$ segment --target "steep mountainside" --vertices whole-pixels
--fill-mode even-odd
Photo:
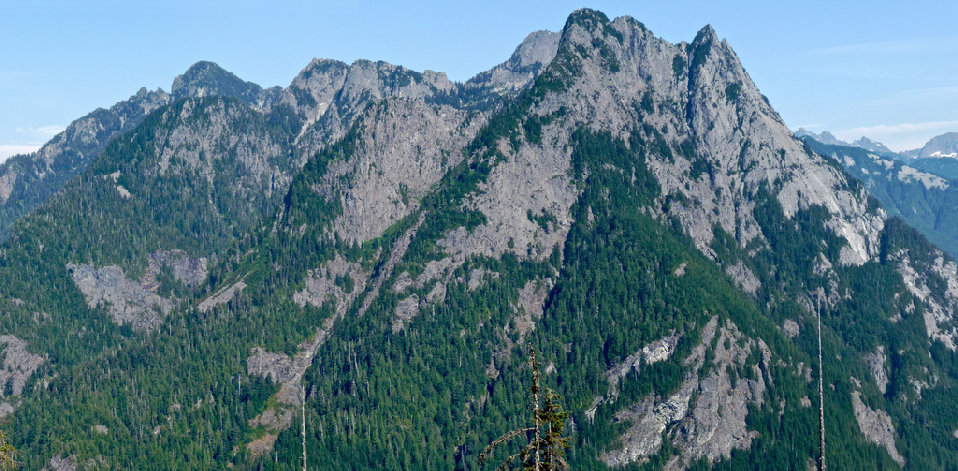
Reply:
[[[263,90],[257,85],[243,81],[211,62],[199,62],[174,80],[170,95],[160,89],[153,91],[142,89],[128,100],[115,104],[109,109],[99,109],[75,121],[35,153],[15,157],[0,165],[0,240],[7,238],[16,219],[28,213],[59,190],[72,178],[83,173],[110,141],[135,127],[151,112],[174,101],[188,97],[219,96],[237,98],[255,107],[263,107],[275,99],[280,89]]]
[[[830,157],[841,164],[846,171],[864,183],[870,194],[874,196],[891,215],[898,216],[955,258],[958,254],[958,191],[953,180],[919,169],[919,164],[930,159],[917,160],[908,164],[880,156],[856,147],[826,145],[809,138],[802,139],[818,154]],[[939,161],[949,159],[933,159]]]
[[[571,469],[807,469],[818,454],[817,315],[821,316],[828,463],[835,469],[950,469],[958,467],[958,409],[955,405],[958,268],[951,258],[887,211],[833,160],[795,139],[726,44],[707,25],[691,43],[670,44],[627,16],[611,21],[597,10],[574,11],[561,32],[531,34],[509,61],[465,84],[383,63],[314,60],[283,90],[263,90],[201,62],[192,77],[216,77],[217,87],[191,85],[188,72],[175,88],[188,90],[109,143],[97,158],[48,201],[20,220],[0,249],[0,341],[4,346],[2,421],[28,468],[182,469],[186,468],[299,469],[305,439],[310,469],[481,469],[477,456],[496,436],[527,423],[530,380],[527,351],[536,348],[544,385],[559,393],[568,417]],[[490,462],[505,460],[511,441]]]
[[[74,122],[34,154],[16,156],[0,164],[0,240],[7,238],[16,219],[29,212],[61,188],[67,181],[83,172],[109,141],[121,133],[132,128],[150,112],[170,102],[170,96],[161,90],[149,91],[143,88],[128,100],[118,103],[109,109],[99,109]]]

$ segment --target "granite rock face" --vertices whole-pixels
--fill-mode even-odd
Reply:
[[[364,131],[357,153],[337,175],[349,178],[349,184],[341,187],[343,214],[334,225],[334,230],[347,240],[361,243],[380,236],[388,227],[408,215],[418,207],[417,202],[454,166],[462,160],[461,149],[473,138],[483,119],[469,119],[468,113],[446,105],[432,106],[421,100],[392,98],[383,101],[363,115]],[[331,174],[324,191],[339,187]]]
[[[129,324],[136,330],[149,332],[156,328],[173,308],[173,303],[169,299],[163,298],[140,283],[127,277],[120,267],[112,265],[97,269],[90,265],[70,263],[66,267],[78,289],[82,292],[91,308],[104,307],[116,323],[122,325]]]
[[[958,338],[958,324],[954,315],[958,310],[958,267],[955,262],[947,259],[944,253],[937,249],[934,260],[930,263],[913,260],[905,250],[892,255],[891,260],[898,262],[898,269],[909,292],[929,306],[923,312],[924,322],[930,339],[942,341],[948,349],[955,351]],[[935,289],[931,286],[942,286],[942,290]]]
[[[734,323],[719,327],[717,318],[713,318],[702,330],[701,342],[683,361],[690,369],[677,393],[667,398],[657,398],[653,394],[615,414],[615,420],[632,423],[620,440],[621,446],[604,453],[601,458],[607,465],[614,467],[634,462],[642,463],[658,452],[662,444],[662,434],[667,428],[673,444],[680,452],[681,457],[669,466],[678,469],[685,467],[692,461],[703,457],[712,462],[729,457],[732,450],[748,448],[757,434],[749,431],[745,421],[750,403],[762,406],[766,384],[762,371],[768,371],[771,360],[771,352],[764,342],[743,336]],[[756,370],[755,379],[732,378],[730,370],[740,370],[745,368]],[[758,350],[760,361],[756,364],[747,364],[746,360],[753,350]],[[610,379],[622,374],[616,369]],[[709,365],[705,361],[707,356],[713,358]],[[674,341],[667,338],[663,347]]]
[[[570,22],[564,31],[560,53],[569,58],[582,73],[572,79],[568,96],[590,96],[590,100],[563,100],[561,94],[556,99],[555,108],[563,104],[576,121],[620,136],[642,131],[642,123],[655,131],[645,139],[660,139],[669,144],[668,154],[650,154],[649,163],[661,186],[663,195],[682,193],[688,203],[672,205],[668,215],[678,218],[686,231],[707,255],[711,254],[712,229],[717,225],[736,237],[743,246],[762,234],[752,213],[756,191],[763,185],[769,186],[788,217],[811,205],[823,205],[831,215],[828,226],[848,240],[848,248],[839,262],[861,264],[877,255],[878,236],[883,226],[884,214],[867,212],[867,193],[850,188],[842,171],[826,163],[825,158],[806,152],[758,90],[727,43],[719,39],[710,27],[703,28],[691,44],[672,44],[658,38],[633,19],[624,16],[611,23],[612,30],[603,26],[602,21]],[[603,54],[586,55],[580,51],[593,50],[601,42]],[[692,164],[707,167],[709,171],[696,175]]]
[[[886,449],[886,450],[895,462],[904,467],[905,462],[904,458],[898,452],[894,441],[895,430],[890,417],[885,411],[879,410],[874,410],[870,408],[862,402],[860,393],[856,391],[852,393],[852,401],[857,422],[862,433],[868,440]]]
[[[883,395],[887,392],[887,386],[889,381],[885,365],[886,363],[885,346],[879,346],[875,351],[868,353],[863,356],[863,359],[869,368],[876,385]]]
[[[533,80],[555,57],[561,36],[560,33],[548,31],[536,31],[528,35],[516,49],[509,60],[488,71],[481,73],[467,81],[465,85],[467,90],[476,90],[488,92],[501,96],[515,93],[523,88]]]
[[[23,394],[24,388],[28,380],[41,365],[46,362],[46,357],[28,351],[26,342],[14,336],[4,335],[0,337],[0,354],[3,358],[2,369],[0,369],[0,397],[13,396],[19,396]]]

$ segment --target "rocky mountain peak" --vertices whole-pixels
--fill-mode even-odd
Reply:
[[[515,50],[508,60],[488,71],[483,72],[468,80],[465,84],[466,90],[489,90],[496,96],[512,93],[523,88],[533,80],[555,57],[560,39],[560,33],[543,30],[529,34]]]
[[[920,158],[958,158],[958,132],[949,132],[934,137],[923,147],[918,156]]]
[[[694,40],[693,39],[693,44],[709,44],[719,41],[718,37],[714,29],[711,24],[707,24],[698,31]]]
[[[831,145],[847,146],[849,144],[840,140],[827,130],[820,133],[815,133],[804,128],[800,128],[794,133],[797,138],[808,136],[815,140],[824,144]]]
[[[542,67],[550,62],[554,58],[560,37],[559,33],[546,30],[541,30],[529,34],[516,49],[507,64],[516,68],[537,67]]]
[[[234,97],[250,103],[256,102],[263,90],[260,86],[243,80],[222,68],[214,62],[206,61],[200,61],[191,66],[188,70],[174,79],[171,90],[174,101],[186,97],[200,97],[217,95]]]
[[[861,138],[852,142],[851,145],[865,149],[870,151],[875,152],[886,154],[894,154],[894,152],[883,144],[877,141],[872,140],[866,137],[867,136],[862,136]]]

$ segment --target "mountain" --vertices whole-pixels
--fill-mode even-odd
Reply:
[[[481,450],[508,430],[525,427],[530,398],[529,349],[535,348],[543,385],[557,392],[568,417],[571,469],[806,469],[818,457],[818,404],[824,405],[829,464],[836,469],[950,469],[958,466],[958,409],[955,405],[958,269],[951,257],[885,209],[831,158],[795,139],[728,46],[708,25],[689,43],[670,44],[628,16],[611,21],[599,11],[574,11],[560,33],[531,35],[505,63],[461,85],[434,71],[417,72],[383,62],[314,60],[283,90],[266,91],[200,63],[195,77],[221,77],[224,87],[183,85],[193,92],[151,111],[134,128],[111,140],[83,170],[15,224],[0,248],[0,342],[4,343],[2,426],[20,450],[24,468],[300,469],[305,439],[310,469],[477,469]],[[818,389],[818,318],[822,326],[823,403]],[[492,455],[490,462],[503,462],[517,438]]]
[[[474,92],[482,93],[491,98],[515,93],[521,90],[544,68],[549,64],[556,54],[560,38],[560,33],[545,31],[537,31],[528,35],[516,49],[510,59],[488,71],[479,74],[469,80],[465,84],[465,89]]]
[[[75,121],[35,153],[14,157],[0,164],[0,240],[7,237],[15,221],[31,211],[58,191],[71,179],[83,173],[110,141],[135,127],[151,112],[174,101],[189,97],[222,96],[241,99],[252,105],[263,106],[275,99],[279,89],[262,90],[258,85],[243,81],[213,63],[203,61],[194,65],[183,74],[175,78],[169,95],[161,89],[150,91],[143,88],[128,100],[120,102],[107,109],[99,109]]]
[[[890,149],[881,143],[870,139],[864,136],[851,143],[846,142],[838,139],[828,131],[823,131],[820,135],[802,128],[801,128],[793,134],[798,138],[803,138],[808,137],[820,143],[831,146],[857,147],[877,154],[883,157],[887,157],[898,160],[910,160],[911,158],[895,152]]]
[[[815,152],[823,156],[830,157],[836,162],[842,165],[846,172],[863,182],[869,193],[877,198],[890,215],[899,217],[953,257],[958,256],[958,215],[954,212],[958,206],[958,191],[953,180],[944,176],[948,173],[943,166],[926,170],[928,163],[947,161],[952,159],[922,159],[907,163],[881,156],[856,146],[832,146],[823,144],[810,137],[803,137],[803,141]]]
[[[189,97],[224,96],[237,98],[255,107],[261,107],[277,98],[280,91],[279,87],[263,90],[260,86],[253,83],[244,81],[233,74],[223,69],[216,64],[208,61],[200,61],[193,65],[183,74],[176,77],[173,82],[171,89],[171,94],[173,101]]]
[[[122,133],[131,129],[150,112],[170,102],[170,96],[162,90],[147,91],[144,87],[128,100],[118,103],[107,109],[99,109],[75,121],[35,153],[16,156],[0,163],[0,240],[7,237],[16,219],[32,210],[61,188],[67,181],[83,172],[110,140]]]
[[[921,148],[906,152],[913,160],[909,164],[920,170],[938,175],[950,180],[958,180],[958,133],[946,133],[933,138]]]
[[[958,132],[951,132],[936,136],[929,140],[919,153],[917,158],[958,158]]]
[[[824,131],[818,134],[800,127],[794,134],[797,138],[806,137],[806,136],[824,144],[831,145],[837,145],[848,146],[848,143],[840,140],[828,131]]]
[[[851,143],[852,146],[858,147],[869,151],[887,155],[895,155],[896,153],[881,143],[876,141],[872,141],[863,135],[861,138]]]

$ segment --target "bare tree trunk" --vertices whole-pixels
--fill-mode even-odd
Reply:
[[[306,471],[307,467],[306,442],[306,432],[305,409],[305,386],[301,384],[302,414],[302,453],[303,451],[302,459],[303,471]]]
[[[540,442],[539,417],[540,413],[539,402],[539,374],[537,361],[534,349],[530,349],[530,355],[532,363],[533,375],[533,386],[532,390],[534,399],[534,432],[535,436],[534,440],[535,446],[534,465],[536,471],[540,471],[540,459],[539,446]]]
[[[819,304],[817,311],[818,333],[818,349],[819,385],[820,407],[819,414],[820,436],[820,458],[819,467],[820,471],[826,471],[825,450],[825,435],[824,412],[823,379],[822,354],[821,331],[821,293],[820,291]]]

